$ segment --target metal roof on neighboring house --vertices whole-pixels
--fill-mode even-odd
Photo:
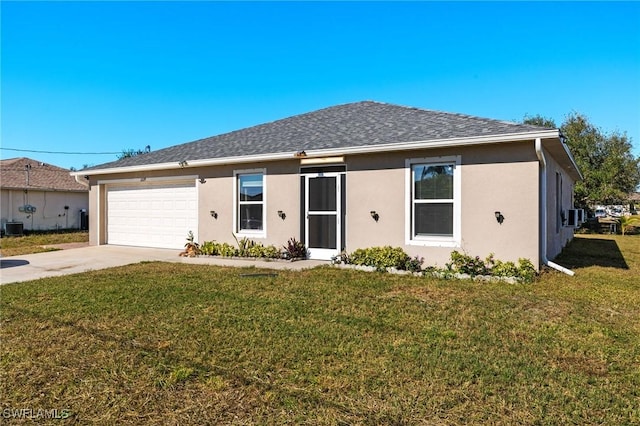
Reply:
[[[76,192],[88,192],[88,187],[77,182],[74,177],[70,175],[70,170],[51,165],[28,158],[21,157],[12,159],[0,160],[0,189],[63,191]]]
[[[108,169],[200,160],[287,153],[302,151],[352,148],[423,141],[427,142],[461,138],[516,134],[547,130],[541,127],[483,118],[461,114],[436,111],[370,101],[363,101],[330,107],[231,132],[170,147],[156,151],[95,166],[81,171]],[[142,141],[142,143],[153,145],[153,141]]]

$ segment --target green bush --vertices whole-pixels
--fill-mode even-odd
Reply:
[[[406,270],[413,272],[421,272],[422,270],[422,265],[424,262],[424,258],[420,257],[416,255],[415,257],[411,259],[406,262]]]
[[[517,277],[522,278],[525,282],[529,283],[534,281],[537,275],[536,269],[532,262],[528,259],[520,258],[518,262],[518,273]]]
[[[481,259],[478,256],[474,257],[460,253],[454,250],[451,254],[451,262],[446,264],[448,270],[454,272],[464,274],[468,274],[472,276],[481,275],[489,275],[489,266]],[[493,262],[493,257],[492,255],[487,258],[487,263]]]
[[[247,254],[249,257],[264,258],[272,258],[270,259],[278,258],[282,255],[276,247],[272,245],[268,246],[264,246],[260,243],[256,243],[247,249]]]
[[[234,246],[230,244],[225,242],[225,243],[220,244],[218,251],[219,255],[229,257],[233,257],[238,255],[238,251]]]
[[[218,254],[218,244],[212,241],[206,241],[204,242],[203,242],[200,248],[200,252],[204,255],[213,256]]]
[[[525,282],[530,282],[534,281],[537,274],[534,266],[529,259],[520,258],[517,265],[513,262],[509,261],[505,262],[495,259],[493,254],[490,254],[484,261],[477,256],[474,257],[454,251],[451,254],[451,262],[447,263],[447,272],[466,274],[473,276],[483,275],[487,275],[499,277],[513,277],[518,278]]]
[[[348,256],[349,262],[356,265],[373,266],[378,270],[383,271],[391,267],[401,270],[407,270],[407,263],[411,261],[410,256],[406,254],[402,248],[398,247],[385,246],[383,247],[374,247],[363,249],[357,249]]]
[[[277,259],[282,258],[282,254],[280,250],[275,246],[274,245],[270,245],[268,246],[264,246],[262,252],[262,257],[270,259]]]
[[[501,277],[517,277],[519,273],[519,270],[515,263],[510,261],[504,262],[497,260],[491,270],[491,275]]]
[[[238,246],[237,248],[228,243],[220,243],[212,241],[205,241],[200,248],[200,253],[204,255],[215,256],[217,255],[227,257],[245,257],[262,258],[277,259],[283,257],[281,252],[275,245],[264,246],[260,243],[255,242],[246,238],[239,239],[241,240],[236,239]]]
[[[249,240],[246,236],[239,240],[234,233],[233,235],[234,239],[235,239],[238,246],[237,252],[237,256],[244,257],[252,257],[250,251],[256,244],[253,240]],[[259,257],[258,255],[254,257]],[[259,251],[259,249],[256,250]]]

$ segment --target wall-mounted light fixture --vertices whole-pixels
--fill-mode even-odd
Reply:
[[[371,213],[370,214],[373,219],[377,222],[378,221],[380,216],[379,215],[375,210],[373,210],[369,212]]]
[[[285,220],[286,216],[286,215],[282,210],[278,210],[277,213],[279,217],[283,220]]]
[[[206,183],[206,179],[205,178],[201,178],[200,177],[199,182],[202,184]]]
[[[211,216],[215,219],[219,218],[218,217],[218,213],[215,211],[211,210],[210,213]]]
[[[499,210],[494,213],[495,215],[495,217],[498,223],[501,224],[503,223],[505,218],[504,217]]]

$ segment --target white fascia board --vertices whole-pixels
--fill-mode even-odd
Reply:
[[[199,177],[196,175],[187,175],[183,176],[164,176],[160,177],[138,178],[112,179],[102,180],[98,180],[97,183],[98,185],[107,184],[128,184],[151,183],[178,182],[194,181]]]
[[[153,171],[160,170],[181,169],[182,167],[176,162],[172,162],[170,163],[161,163],[137,166],[117,167],[105,169],[89,170],[84,170],[71,172],[72,176],[87,176],[118,173],[118,174],[125,173],[134,172]]]
[[[369,145],[321,150],[308,150],[305,157],[297,157],[294,152],[277,153],[195,160],[187,161],[186,165],[181,166],[179,162],[161,163],[145,165],[81,171],[72,172],[71,175],[75,176],[111,174],[164,170],[176,170],[195,167],[201,167],[258,162],[272,161],[301,158],[334,156],[408,150],[415,149],[429,149],[487,144],[535,140],[537,138],[545,139],[559,137],[559,130],[544,130],[531,132],[481,136],[468,138],[455,138],[415,141],[374,145]]]
[[[198,167],[217,166],[221,165],[236,164],[254,162],[273,161],[287,159],[295,159],[293,153],[287,152],[288,153],[266,154],[247,156],[227,157],[210,159],[206,159],[187,161],[187,165],[181,166],[179,162],[163,163],[159,163],[146,165],[123,167],[104,169],[77,171],[70,174],[75,175],[92,175],[115,174],[164,170],[177,170]]]
[[[306,151],[307,157],[338,155],[374,153],[378,152],[401,151],[416,149],[429,149],[476,145],[534,140],[537,138],[546,139],[559,137],[559,130],[547,130],[549,131],[484,136],[469,138],[454,138],[435,140],[414,141],[410,142],[373,145],[325,150],[314,150]]]
[[[584,178],[575,160],[566,143],[561,142],[562,145],[566,154],[570,161],[575,171],[579,178],[579,180],[583,180]]]

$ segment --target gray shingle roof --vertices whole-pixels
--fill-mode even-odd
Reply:
[[[289,152],[345,148],[420,141],[426,141],[540,131],[540,127],[451,113],[428,110],[370,101],[363,101],[335,106],[183,144],[93,167],[88,170],[210,159],[266,154],[276,154]]]

